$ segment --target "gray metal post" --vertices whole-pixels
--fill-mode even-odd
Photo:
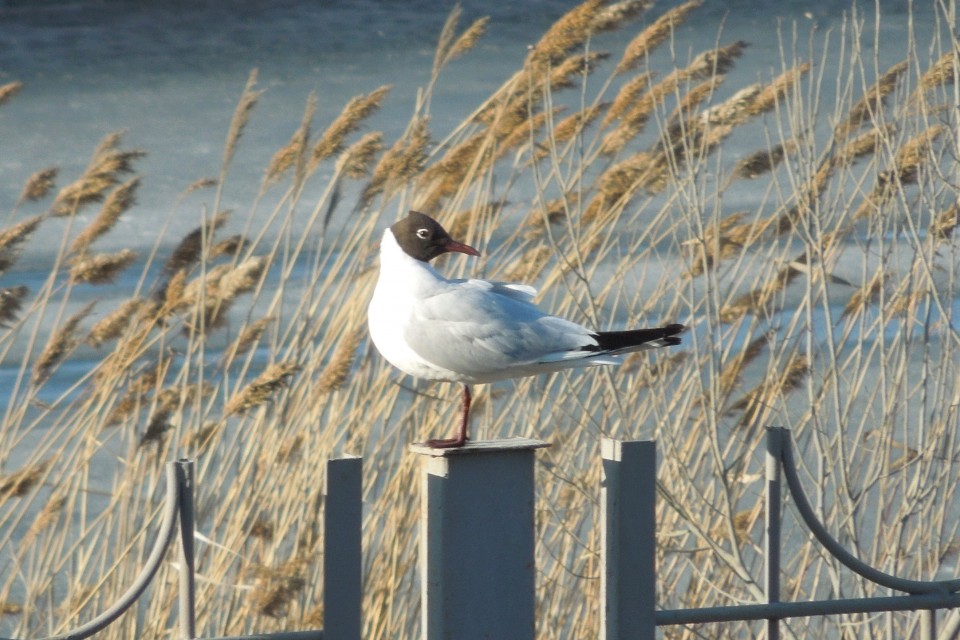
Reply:
[[[182,459],[176,462],[177,476],[177,489],[179,493],[179,597],[178,602],[179,634],[180,640],[191,640],[196,637],[195,612],[195,566],[194,543],[195,530],[194,507],[194,464],[192,460]]]
[[[656,493],[656,443],[652,441],[622,442],[604,438],[601,444],[604,478],[602,489],[602,555],[601,594],[603,605],[601,612],[601,640],[639,639],[652,640],[655,636],[656,575],[655,571],[656,531],[655,511]]]
[[[920,610],[921,633],[921,637],[924,640],[935,640],[936,636],[936,610],[932,609],[926,609],[921,611]]]
[[[464,448],[434,449],[419,444],[411,445],[411,450],[422,456],[420,553],[423,635],[428,640],[452,639],[465,640],[488,638],[534,639],[535,629],[535,586],[534,451],[548,444],[541,441],[518,438],[491,442],[469,442]]]
[[[765,593],[767,603],[778,603],[780,599],[780,563],[781,541],[781,468],[783,431],[777,428],[768,428],[766,432],[766,441],[767,447],[765,468],[766,484],[765,509]],[[766,640],[779,640],[780,635],[779,618],[769,617],[766,624]]]
[[[323,543],[324,547],[323,560],[324,589],[323,593],[324,615],[324,637],[328,640],[358,640],[361,636],[362,558],[361,540],[362,534],[362,458],[352,456],[327,461],[326,469],[327,481],[325,500]]]

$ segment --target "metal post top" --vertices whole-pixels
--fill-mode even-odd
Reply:
[[[515,438],[481,441],[468,441],[464,446],[460,447],[441,449],[433,448],[424,443],[411,443],[408,448],[411,452],[421,455],[433,457],[449,457],[526,450],[532,450],[549,447],[550,443],[535,439],[516,437]]]

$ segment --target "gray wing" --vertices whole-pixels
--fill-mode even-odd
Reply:
[[[588,330],[572,322],[544,313],[530,302],[536,291],[529,287],[477,280],[454,281],[437,294],[421,301],[414,311],[414,319],[404,337],[408,345],[421,357],[433,364],[469,377],[488,378],[502,373],[504,377],[511,377],[511,372],[542,364],[589,356],[591,352],[578,349],[597,344]]]

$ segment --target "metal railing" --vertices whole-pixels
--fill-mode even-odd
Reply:
[[[801,485],[788,429],[768,428],[766,437],[764,563],[764,603],[674,610],[656,610],[656,442],[603,440],[601,619],[601,639],[654,639],[657,626],[766,620],[766,639],[778,640],[784,618],[893,611],[920,611],[920,638],[931,640],[937,637],[937,609],[954,609],[940,633],[940,639],[957,638],[960,628],[960,579],[924,581],[899,578],[867,565],[847,551],[819,521]],[[421,609],[423,638],[535,638],[535,452],[548,444],[534,440],[518,439],[472,443],[463,448],[438,450],[415,445],[411,449],[421,456],[421,519],[420,528]],[[361,632],[361,572],[362,458],[328,460],[323,539],[324,630],[234,636],[232,640],[358,640]],[[79,628],[50,640],[82,640],[109,626],[140,597],[158,571],[175,536],[180,540],[178,640],[195,640],[193,462],[182,460],[167,464],[167,492],[160,528],[152,551],[133,585],[106,611]],[[863,579],[905,595],[790,602],[780,600],[782,481],[802,521],[826,551]],[[490,523],[496,522],[496,535],[490,535]]]
[[[327,485],[324,506],[323,554],[325,630],[317,630],[234,636],[220,640],[354,640],[360,639],[361,561],[362,458],[346,457],[327,461]],[[146,590],[164,562],[165,556],[175,537],[178,541],[178,628],[175,637],[179,640],[196,640],[195,604],[194,509],[194,464],[192,460],[179,460],[167,464],[165,502],[157,537],[144,566],[130,587],[105,611],[86,623],[66,633],[54,636],[47,640],[84,640],[105,629],[131,607]]]
[[[767,428],[765,476],[764,587],[766,603],[673,610],[655,610],[655,525],[651,514],[656,496],[655,479],[656,443],[649,441],[614,444],[619,452],[615,461],[605,452],[604,469],[609,484],[604,501],[617,504],[606,508],[608,513],[615,512],[617,517],[604,523],[607,528],[633,532],[630,544],[625,546],[618,535],[604,534],[604,559],[609,563],[613,557],[620,564],[638,567],[638,573],[629,575],[633,593],[644,594],[627,600],[617,596],[624,588],[605,589],[606,594],[614,594],[605,604],[609,614],[604,622],[603,638],[653,638],[657,626],[739,621],[766,620],[766,639],[777,640],[780,636],[780,622],[785,618],[843,614],[906,611],[920,611],[920,639],[931,640],[937,637],[936,610],[960,608],[960,579],[933,581],[912,580],[890,575],[862,562],[843,547],[818,519],[804,492],[795,463],[789,429]],[[803,522],[824,549],[849,569],[869,581],[907,595],[789,602],[780,601],[781,504],[781,470],[789,493]],[[644,479],[629,486],[638,493],[631,496],[620,490],[615,476],[624,473],[645,473]],[[960,617],[953,616],[941,633],[940,638],[956,638],[960,630]]]

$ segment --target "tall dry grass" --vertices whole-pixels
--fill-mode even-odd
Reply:
[[[698,0],[664,11],[630,1],[580,4],[548,30],[516,72],[452,132],[431,129],[432,92],[448,65],[482,38],[485,20],[462,28],[454,11],[440,36],[431,77],[399,139],[364,131],[369,116],[389,100],[385,85],[355,98],[326,127],[316,122],[312,96],[284,149],[265,155],[261,190],[246,212],[223,212],[221,201],[244,129],[257,126],[259,90],[252,73],[230,122],[218,178],[199,178],[178,198],[170,215],[194,215],[197,229],[179,239],[161,234],[149,255],[105,254],[95,248],[121,215],[136,217],[139,150],[126,148],[119,133],[106,138],[74,181],[49,167],[32,175],[0,236],[0,358],[14,379],[7,389],[0,441],[0,610],[4,635],[28,637],[62,632],[108,606],[130,583],[146,556],[158,520],[164,460],[196,457],[199,543],[198,627],[205,636],[321,626],[320,538],[324,459],[345,452],[364,454],[365,637],[416,637],[419,629],[417,557],[418,467],[406,444],[452,430],[458,409],[455,388],[405,379],[383,362],[366,340],[365,307],[374,283],[378,230],[414,206],[437,217],[485,254],[478,262],[452,261],[445,270],[535,282],[548,309],[600,328],[678,321],[689,325],[682,349],[630,357],[622,368],[535,378],[477,389],[473,430],[478,437],[534,436],[551,442],[538,465],[538,636],[559,639],[596,637],[599,622],[598,453],[600,437],[656,437],[660,446],[659,606],[668,608],[761,601],[761,426],[774,423],[792,428],[808,493],[831,531],[857,556],[885,571],[914,578],[955,576],[960,545],[956,497],[960,388],[957,286],[957,42],[935,37],[929,54],[903,39],[902,62],[883,68],[860,17],[784,46],[783,58],[758,81],[737,79],[737,65],[752,52],[733,36],[684,57],[671,45],[701,8]],[[786,599],[884,595],[830,560],[796,527],[787,508]],[[910,613],[789,620],[788,636],[910,637],[918,620]],[[165,638],[177,600],[172,571],[165,568],[137,607],[102,635],[114,638]],[[53,216],[71,218],[46,282],[34,291],[17,281],[17,261]],[[89,305],[90,292],[135,266],[143,274],[118,303]],[[742,637],[758,634],[757,624],[666,630],[668,637]],[[599,55],[605,33],[620,28],[628,35],[619,55]],[[95,204],[101,208],[85,228],[72,219]],[[0,103],[17,97],[15,83],[0,87]],[[81,356],[91,364],[68,369]]]

